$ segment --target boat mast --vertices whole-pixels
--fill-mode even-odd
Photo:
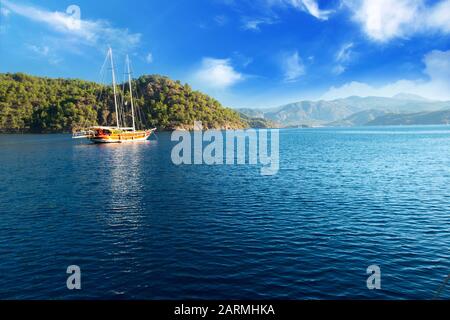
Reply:
[[[129,87],[130,93],[131,106],[132,118],[132,126],[134,132],[136,130],[135,125],[135,120],[134,107],[132,91],[131,77],[130,64],[129,57],[127,54],[126,58],[127,62],[128,76]]]
[[[119,121],[118,107],[117,103],[116,90],[115,73],[114,69],[113,56],[111,47],[110,47],[108,52],[110,57],[112,73],[112,79],[114,98],[115,110],[116,114],[116,118],[117,128],[121,127],[120,126]]]

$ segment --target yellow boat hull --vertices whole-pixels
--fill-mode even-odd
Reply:
[[[140,142],[148,140],[154,130],[140,130],[138,131],[128,132],[114,133],[107,135],[93,135],[89,137],[89,140],[94,143],[121,143],[136,142]]]

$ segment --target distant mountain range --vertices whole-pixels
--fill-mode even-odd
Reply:
[[[450,101],[436,101],[427,99],[416,95],[408,94],[399,94],[391,98],[385,97],[363,97],[353,96],[343,99],[338,99],[330,101],[302,101],[285,105],[272,109],[252,109],[246,108],[238,109],[239,112],[253,118],[260,118],[271,121],[281,127],[304,126],[348,126],[381,125],[397,124],[401,125],[414,124],[436,124],[447,123],[447,115],[450,109]]]
[[[355,113],[344,119],[335,121],[327,124],[329,126],[345,126],[343,127],[352,126],[362,126],[378,118],[386,115],[390,113],[389,112],[381,110],[371,109],[368,110],[367,110]]]
[[[376,118],[366,123],[365,125],[423,125],[446,124],[450,124],[450,109],[445,110],[430,112],[424,112],[409,114],[387,114]]]

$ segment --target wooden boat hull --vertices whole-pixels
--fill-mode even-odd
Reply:
[[[127,132],[123,132],[118,134],[102,135],[93,135],[88,138],[91,142],[96,143],[102,144],[107,143],[127,143],[140,142],[148,140],[154,130],[142,130],[144,131]]]

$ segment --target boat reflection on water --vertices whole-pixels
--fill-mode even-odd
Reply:
[[[105,215],[109,225],[114,226],[125,224],[131,227],[138,227],[140,218],[143,213],[144,204],[142,205],[145,181],[143,170],[143,164],[145,161],[144,154],[144,150],[151,142],[147,141],[143,141],[139,143],[127,144],[102,144],[97,146],[109,155],[107,165],[109,173],[105,178],[110,182],[104,186],[109,186],[109,197],[110,199]]]
[[[129,143],[121,143],[95,144],[84,142],[73,145],[75,151],[73,161],[78,164],[76,169],[79,173],[80,184],[84,185],[86,189],[95,188],[100,188],[102,192],[95,191],[96,197],[92,199],[92,206],[101,206],[102,211],[97,213],[97,219],[108,227],[119,228],[114,233],[130,231],[139,227],[141,218],[144,213],[145,204],[143,202],[145,198],[145,193],[149,191],[145,181],[146,159],[149,155],[148,149],[157,148],[158,140],[146,140],[141,142]],[[85,176],[86,167],[96,172],[95,176]],[[88,190],[80,191],[85,194]],[[91,159],[98,159],[96,162]]]

